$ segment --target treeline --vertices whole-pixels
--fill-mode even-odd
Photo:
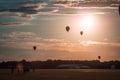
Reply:
[[[71,68],[76,69],[80,68],[78,69],[112,69],[110,68],[115,69],[120,69],[120,61],[114,61],[100,62],[99,60],[87,61],[72,60],[54,60],[40,61],[29,61],[24,60],[20,61],[12,61],[2,62],[0,63],[0,67],[1,69],[6,68],[10,68],[14,66],[14,67],[18,64],[20,63],[24,65],[29,66],[29,68],[33,69],[31,68],[40,69],[62,69],[60,68],[64,69]]]

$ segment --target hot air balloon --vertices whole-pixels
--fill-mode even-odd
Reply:
[[[66,26],[66,30],[67,32],[71,29],[70,28],[69,26]]]
[[[101,58],[101,56],[98,56],[99,61]]]
[[[118,10],[120,16],[120,4],[119,6],[119,9]]]
[[[83,31],[80,31],[80,34],[83,35]]]
[[[38,48],[35,46],[33,46],[34,51]]]

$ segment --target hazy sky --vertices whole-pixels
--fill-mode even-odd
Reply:
[[[42,3],[38,0],[0,0],[0,7],[3,11],[0,12],[0,61],[11,60],[20,60],[24,59],[29,60],[39,60],[56,59],[60,59],[69,60],[73,59],[78,60],[97,60],[97,56],[102,56],[101,60],[103,61],[110,60],[120,60],[120,28],[120,17],[118,14],[118,8],[114,7],[100,7],[102,8],[94,7],[90,7],[92,8],[86,7],[83,8],[79,7],[75,8],[71,7],[67,4],[54,4],[50,2],[46,2]],[[66,26],[70,26],[70,31],[66,32],[65,28]],[[33,45],[37,46],[37,50],[35,52],[33,49]],[[85,32],[84,33],[81,37],[80,32],[81,31]],[[21,9],[26,8],[26,11]],[[13,11],[9,9],[14,9]]]

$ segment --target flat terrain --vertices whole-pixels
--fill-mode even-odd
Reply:
[[[25,74],[14,72],[16,73],[11,74],[11,71],[6,69],[4,70],[5,69],[0,69],[0,80],[120,80],[120,70],[112,70],[96,69],[41,69],[37,70],[34,72],[32,72],[32,69],[29,73]]]

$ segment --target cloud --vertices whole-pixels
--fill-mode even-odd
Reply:
[[[100,11],[101,12],[96,12],[97,8],[98,7],[90,7],[92,8],[84,7],[76,7],[72,6],[77,4],[78,3],[74,3],[70,1],[53,1],[55,0],[51,1],[47,0],[48,1],[37,1],[37,2],[35,1],[27,2],[21,5],[22,6],[17,6],[17,8],[3,9],[0,10],[0,12],[8,13],[7,15],[6,13],[6,15],[17,18],[30,19],[28,20],[34,19],[35,15],[39,15],[43,13],[46,14],[50,13],[51,15],[51,13],[54,14],[79,14],[81,15],[88,14],[87,10],[88,12],[89,10],[89,14],[104,14],[104,12]],[[107,7],[105,8],[98,8],[101,9],[109,9],[109,7]],[[114,9],[113,7],[112,9]]]
[[[27,3],[17,7],[18,8],[5,9],[1,9],[0,11],[3,16],[9,16],[15,18],[16,18],[31,19],[29,20],[34,19],[35,16],[40,14],[41,13],[54,13],[58,12],[58,8],[56,7],[52,7],[46,6],[49,4],[45,2],[41,2],[43,3]]]
[[[8,18],[9,17],[10,18],[14,18],[25,19],[29,20],[34,19],[34,15],[21,13],[19,12],[2,12],[1,15]]]
[[[55,58],[66,59],[66,58],[70,59],[75,58],[73,57],[80,59],[78,58],[83,59],[88,59],[89,56],[89,59],[94,59],[94,56],[96,56],[100,55],[104,57],[106,57],[106,61],[108,59],[107,57],[108,53],[110,57],[112,56],[111,60],[112,58],[113,60],[113,56],[119,55],[118,53],[120,52],[119,47],[120,49],[120,45],[119,43],[109,42],[105,42],[89,41],[85,41],[76,43],[67,41],[63,39],[51,38],[43,38],[32,32],[11,32],[13,33],[5,34],[2,36],[7,37],[2,39],[0,39],[0,48],[11,49],[16,51],[16,49],[19,53],[19,49],[21,51],[25,51],[29,53],[32,53],[33,49],[33,46],[36,45],[37,47],[37,49],[35,53],[41,53],[40,56],[42,53],[42,56],[46,55],[47,60],[49,58],[53,58],[51,59]],[[11,38],[10,40],[6,40],[6,39],[7,38]],[[26,38],[25,40],[22,38]],[[36,57],[39,55],[37,54],[35,55],[37,55]],[[84,56],[84,58],[81,57]],[[40,55],[38,58],[39,59]]]
[[[40,12],[43,13],[54,13],[59,11],[58,8],[54,7],[47,7],[40,9]]]
[[[13,47],[13,45],[19,46],[17,47],[19,48],[23,48],[23,46],[26,47],[24,46],[28,47],[29,45],[29,47],[34,45],[41,46],[43,46],[39,48],[42,50],[56,50],[61,51],[76,52],[86,52],[91,51],[91,47],[95,48],[99,46],[101,46],[105,48],[106,47],[120,47],[120,44],[118,43],[109,42],[105,42],[89,41],[84,41],[77,43],[75,43],[69,42],[63,39],[51,38],[43,38],[32,32],[12,32],[10,33],[6,33],[2,34],[2,38],[0,40],[2,44],[0,45],[4,45],[5,43],[6,47]],[[79,49],[83,47],[86,47],[86,49],[82,50]]]
[[[82,43],[80,44],[87,45],[102,45],[109,44],[104,42],[91,41],[83,41],[79,43]]]
[[[60,43],[65,41],[62,39],[49,38],[50,39],[44,39],[42,40],[48,42],[53,43]]]
[[[105,42],[89,41],[84,41],[76,43],[67,41],[63,39],[53,38],[45,38],[41,37],[36,34],[32,32],[12,32],[10,33],[6,33],[2,34],[2,36],[0,40],[0,47],[8,48],[19,49],[23,49],[28,50],[33,49],[31,48],[35,45],[37,46],[37,50],[42,51],[49,51],[47,52],[52,51],[60,52],[73,53],[99,53],[99,51],[108,52],[113,52],[113,51],[117,53],[118,52],[120,52],[119,50],[120,46],[120,44],[119,43],[111,42]]]
[[[1,41],[0,43],[0,47],[8,48],[19,49],[24,49],[28,50],[32,49],[32,48],[35,44],[37,46],[37,50],[44,51],[52,51],[50,50],[55,51],[57,51],[70,52],[70,53],[75,52],[87,52],[84,50],[77,49],[80,48],[80,46],[78,47],[79,46],[75,46],[75,44],[71,43],[57,43],[51,44],[53,43],[49,43],[45,42],[47,43],[39,42],[29,42],[31,41],[25,42],[12,42],[6,41],[8,42],[4,41]]]
[[[34,46],[32,45],[40,46],[40,50],[53,50],[64,51],[68,51],[72,52],[76,51],[77,47],[76,48],[75,44],[71,43],[68,42],[63,39],[51,38],[43,38],[32,32],[12,32],[10,33],[6,33],[2,34],[2,38],[0,40],[1,44],[0,46],[5,47],[17,48],[24,49],[24,48],[27,49],[29,47]]]
[[[53,4],[54,7],[65,7],[63,8],[71,7],[67,4]]]
[[[0,47],[10,48],[21,49],[29,49],[27,50],[31,49],[32,46],[36,45],[38,48],[38,50],[45,51],[49,51],[53,50],[58,51],[73,52],[88,52],[85,50],[80,50],[80,49],[82,45],[74,43],[69,42],[64,40],[65,39],[50,38],[44,38],[40,37],[36,34],[32,32],[13,32],[9,33],[3,34],[1,39],[0,40]]]
[[[6,33],[2,34],[2,36],[5,40],[14,41],[31,41],[38,40],[42,39],[38,37],[35,33],[31,32],[13,32],[9,33]]]
[[[35,15],[21,13],[19,12],[15,12],[17,13],[12,13],[12,15],[8,15],[11,17],[24,19],[29,19],[30,20],[35,18],[33,16]]]
[[[44,5],[48,5],[44,3],[36,3],[38,4],[32,3],[27,3],[20,6],[17,6],[17,8],[5,9],[1,9],[0,11],[2,15],[3,13],[3,16],[9,16],[19,18],[29,19],[33,19],[34,16],[38,14],[39,14],[40,11],[39,10],[43,8]]]
[[[39,13],[39,9],[41,9],[44,4],[43,3],[39,4],[40,3],[36,4],[32,3],[31,4],[27,3],[27,4],[22,5],[17,8],[5,9],[1,9],[0,12],[7,12],[5,11],[10,12],[19,12],[29,14],[37,14],[38,11]]]
[[[105,42],[107,41],[103,42],[91,41],[83,41],[79,43],[85,46],[93,46],[91,47],[95,46],[94,47],[100,46],[104,48],[106,47],[113,48],[120,48],[120,43],[116,42]]]
[[[0,22],[0,25],[4,25],[11,26],[21,25],[25,25],[27,23],[19,22]]]

